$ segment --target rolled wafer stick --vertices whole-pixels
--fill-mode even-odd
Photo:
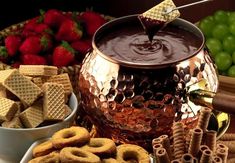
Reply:
[[[187,153],[183,155],[181,159],[181,162],[184,163],[193,163],[193,156],[191,154]]]
[[[203,134],[203,133],[202,129],[198,128],[194,128],[196,129],[193,129],[192,135],[192,139],[191,139],[188,152],[193,156],[196,157],[199,151],[200,146]]]
[[[155,155],[156,153],[156,158],[158,163],[170,163],[170,160],[168,155],[165,149],[160,147],[161,148],[157,148],[156,152]]]
[[[207,149],[203,151],[200,161],[200,163],[212,163],[212,158],[213,154],[211,150],[209,149]]]
[[[163,139],[162,141],[162,139],[158,137],[159,138],[154,138],[152,141],[152,146],[155,144],[162,144]]]
[[[195,157],[193,157],[193,163],[198,163],[198,159]]]
[[[209,147],[205,145],[200,145],[199,149],[198,158],[200,159],[202,155],[203,151],[209,149]]]
[[[163,146],[166,150],[171,161],[172,157],[172,154],[170,145],[170,141],[168,135],[162,135],[158,138],[162,139],[162,144]]]
[[[185,141],[186,139],[185,145],[186,143],[186,152],[188,152],[189,147],[192,136],[192,130],[191,128],[186,136]]]
[[[227,162],[228,152],[228,148],[217,148],[216,151],[216,155],[221,158],[223,163],[226,163]]]
[[[211,131],[206,131],[205,136],[205,145],[206,145],[213,151],[211,152],[215,152],[216,146],[216,140],[217,132],[213,130],[209,130]]]
[[[234,140],[235,142],[235,133],[225,133],[224,136],[223,134],[219,140],[224,141],[233,141]]]
[[[205,130],[206,132],[206,130],[208,126],[209,121],[211,114],[211,109],[206,107],[203,107],[200,112],[200,114],[198,122],[197,127],[202,129],[204,133]]]
[[[221,158],[217,156],[213,156],[212,161],[212,163],[222,163],[222,159]]]
[[[155,158],[156,156],[156,152],[158,148],[163,148],[163,145],[161,144],[154,144],[153,147],[153,154]]]
[[[217,144],[219,144],[224,145],[228,147],[228,150],[229,154],[235,154],[235,141],[218,141]]]
[[[184,131],[183,124],[180,122],[177,122],[173,123],[173,139],[174,151],[174,155],[175,159],[180,159],[185,152],[185,146]]]

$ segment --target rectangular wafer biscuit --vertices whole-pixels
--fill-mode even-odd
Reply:
[[[44,83],[48,80],[48,77],[34,77],[32,80],[34,84],[36,84],[40,89]]]
[[[0,98],[0,120],[5,121],[9,121],[13,118],[16,113],[18,109],[18,105],[13,101],[9,99],[5,98]]]
[[[65,118],[71,114],[72,110],[69,106],[65,104],[64,106],[65,110],[65,114],[64,118]]]
[[[31,81],[25,77],[21,74],[20,74],[18,70],[14,69],[10,70],[5,70],[0,72],[0,82],[2,82],[2,85],[6,88],[12,93],[18,97],[23,103],[29,106],[41,95],[42,91],[40,88]]]
[[[64,118],[65,113],[64,102],[65,97],[64,88],[62,84],[52,83],[45,83],[42,88],[43,88],[44,95],[43,104],[43,111],[44,119],[47,120],[63,120]]]
[[[52,76],[47,79],[47,82],[51,82],[59,84],[62,84],[64,88],[65,94],[66,94],[68,95],[72,93],[73,89],[73,87],[72,87],[70,79],[67,73],[65,73],[61,74]]]
[[[6,88],[1,85],[0,86],[0,97],[7,97],[6,90]]]
[[[20,114],[19,116],[21,121],[25,127],[30,128],[34,128],[41,124],[44,121],[43,116],[43,111],[42,102],[40,103],[41,102],[37,103],[36,103],[31,106],[21,113]]]
[[[58,71],[58,68],[54,66],[40,65],[20,65],[19,70],[20,73],[27,76],[48,76],[57,75]]]
[[[2,127],[11,128],[23,128],[23,126],[19,117],[15,117],[10,121],[5,121],[2,123]]]

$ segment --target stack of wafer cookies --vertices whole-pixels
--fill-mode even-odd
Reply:
[[[2,127],[15,128],[34,128],[42,125],[43,124],[49,124],[61,121],[71,113],[71,109],[66,104],[68,98],[71,94],[73,90],[69,79],[68,74],[62,74],[58,75],[57,68],[53,66],[39,65],[21,65],[19,69],[15,69],[3,70],[0,71],[0,123]]]
[[[157,163],[192,163],[196,162],[203,163],[226,163],[228,160],[228,155],[233,147],[227,143],[220,141],[216,141],[216,137],[217,131],[208,131],[207,128],[211,114],[211,109],[205,107],[205,108],[201,109],[198,121],[197,126],[188,133],[186,133],[184,129],[185,127],[182,122],[175,122],[172,127],[173,131],[173,138],[172,142],[173,146],[169,147],[169,145],[165,146],[164,141],[170,142],[169,138],[166,135],[153,139],[152,143],[153,147],[154,156]],[[222,139],[229,139],[225,135]],[[235,141],[235,135],[234,138]]]

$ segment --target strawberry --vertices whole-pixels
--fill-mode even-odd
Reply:
[[[5,62],[7,59],[8,55],[7,50],[5,46],[0,46],[0,61]]]
[[[21,37],[17,35],[10,35],[6,37],[4,41],[5,42],[5,46],[7,50],[9,56],[14,56],[17,52],[20,46],[22,41],[21,42]]]
[[[51,40],[50,40],[48,36],[42,35],[44,36],[31,36],[25,39],[21,46],[20,45],[20,49],[19,49],[22,54],[37,54],[43,50],[47,50],[51,48],[52,46]]]
[[[71,45],[76,51],[84,56],[91,48],[91,44],[90,40],[80,40],[76,41],[72,43],[71,44]]]
[[[34,31],[36,25],[40,23],[40,17],[36,17],[32,19],[31,19],[27,22],[26,23],[24,26],[25,31],[26,30],[29,30]]]
[[[51,27],[59,27],[62,23],[62,22],[66,20],[66,18],[62,13],[61,11],[55,9],[51,9],[47,11],[44,15],[44,23]]]
[[[79,20],[80,18],[84,21],[87,34],[90,36],[92,36],[100,26],[102,26],[106,21],[101,15],[95,12],[91,11],[87,11],[80,15]]]
[[[29,65],[46,65],[47,63],[45,58],[44,57],[33,54],[25,54],[21,56],[22,64]]]
[[[19,68],[19,67],[22,63],[19,61],[17,61],[11,64],[12,69],[13,68]]]
[[[67,20],[64,21],[61,25],[59,29],[57,34],[56,35],[56,39],[60,41],[62,40],[66,41],[71,42],[78,40],[82,37],[82,31],[80,26],[75,21],[67,19]]]
[[[53,62],[53,65],[56,66],[60,67],[64,66],[68,66],[72,61],[73,63],[75,52],[75,50],[70,46],[68,42],[64,41],[62,41],[62,44],[58,46],[54,49],[52,58]]]
[[[53,32],[49,27],[47,24],[41,23],[36,25],[35,26],[34,31],[39,34],[44,34],[42,33],[49,34],[53,34]]]

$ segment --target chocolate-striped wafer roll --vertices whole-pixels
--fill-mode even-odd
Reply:
[[[183,155],[181,159],[181,162],[184,163],[193,163],[193,156],[191,154],[187,153]]]
[[[185,147],[186,145],[186,152],[188,152],[189,147],[192,136],[192,134],[193,130],[191,128],[188,132],[188,134],[186,134],[185,141],[186,139],[185,145],[186,143]]]
[[[166,151],[166,149],[159,147],[161,148],[157,148],[155,155],[156,155],[156,159],[158,163],[170,163],[170,160],[168,155]]]
[[[209,121],[211,114],[211,109],[206,107],[204,107],[200,110],[200,114],[198,122],[197,127],[202,129],[204,131],[202,132],[206,131],[206,130],[208,126]]]
[[[158,137],[159,138],[154,138],[152,141],[152,146],[155,144],[159,144],[160,143],[161,145],[163,140],[162,139]]]
[[[198,163],[199,162],[197,158],[195,157],[193,157],[193,163]]]
[[[227,146],[228,148],[228,149],[229,154],[235,154],[235,141],[218,141],[217,144],[221,144]]]
[[[200,145],[198,155],[199,161],[202,155],[203,151],[209,149],[209,147],[205,145]]]
[[[214,157],[213,155],[212,162],[213,163],[222,163],[223,162],[221,158],[220,157],[215,155]]]
[[[192,134],[192,138],[190,142],[188,153],[189,151],[189,155],[190,154],[195,157],[196,157],[199,151],[199,149],[201,142],[203,134],[203,133],[202,129],[198,128],[194,128],[196,129],[193,129]]]
[[[223,134],[219,140],[224,141],[235,141],[235,133],[225,133],[224,136]]]
[[[185,152],[185,140],[184,136],[185,138],[184,132],[183,123],[179,122],[174,122],[173,125],[173,138],[174,152],[174,156],[176,159],[180,159]]]
[[[166,150],[170,159],[172,159],[172,154],[170,145],[170,141],[168,135],[160,135],[162,136],[158,137],[162,139],[162,144],[163,146]]]
[[[216,155],[221,158],[223,163],[226,163],[227,162],[228,152],[228,148],[217,148],[216,151]]]
[[[207,149],[203,151],[200,161],[200,163],[212,163],[212,158],[213,154],[211,150],[209,149]]]
[[[153,154],[155,158],[156,156],[156,152],[158,148],[163,148],[163,145],[161,144],[154,144],[153,147]]]
[[[209,130],[211,131],[206,131],[205,134],[205,140],[204,138],[205,145],[206,145],[213,151],[211,152],[215,152],[216,146],[216,140],[217,132],[213,130]]]

